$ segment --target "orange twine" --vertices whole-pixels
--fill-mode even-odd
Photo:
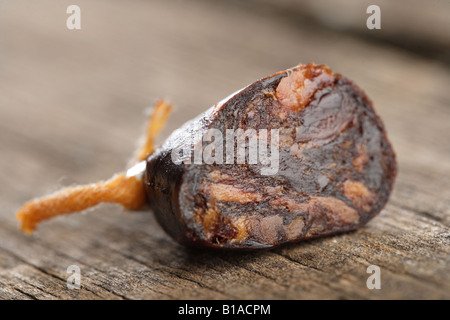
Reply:
[[[130,210],[137,210],[143,207],[146,203],[144,184],[141,177],[137,177],[133,176],[129,177],[122,173],[115,175],[109,180],[86,185],[66,188],[59,191],[53,194],[27,202],[16,214],[18,219],[21,223],[21,230],[30,233],[35,230],[39,222],[61,215],[82,211],[90,207],[103,203],[117,203]],[[155,138],[162,128],[167,119],[172,107],[164,101],[158,101],[148,123],[145,142],[138,153],[137,160],[142,161],[155,151],[154,142]]]

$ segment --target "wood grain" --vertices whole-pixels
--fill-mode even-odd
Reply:
[[[450,21],[447,15],[450,9],[450,2],[438,0],[429,0],[425,6],[422,0],[398,0],[394,1],[384,0],[361,0],[356,3],[345,0],[280,0],[276,1],[266,0],[256,0],[240,1],[236,0],[236,5],[247,6],[252,10],[257,10],[287,17],[294,23],[307,21],[310,23],[357,36],[362,41],[380,41],[395,47],[413,51],[414,53],[422,56],[439,60],[450,64],[450,34],[442,31],[450,29]],[[367,8],[372,5],[376,5],[380,8],[381,16],[381,30],[370,30],[364,26],[370,14],[366,14]]]
[[[350,35],[314,25],[300,19],[294,23],[284,16],[211,1],[77,1],[82,11],[82,30],[70,31],[65,27],[66,9],[70,1],[43,0],[38,2],[18,0],[0,2],[0,151],[0,299],[379,299],[449,299],[450,226],[450,72],[448,65],[421,57],[412,52],[361,40]],[[351,79],[367,92],[385,123],[399,161],[399,175],[390,201],[380,215],[356,232],[301,243],[259,253],[239,253],[193,250],[176,245],[158,226],[150,211],[123,213],[119,206],[103,205],[86,213],[59,218],[44,224],[30,237],[19,232],[14,213],[25,201],[71,184],[93,182],[123,170],[144,130],[146,109],[159,98],[167,98],[175,104],[175,111],[160,140],[181,124],[229,94],[263,76],[308,61],[326,64]],[[382,290],[368,290],[366,268],[376,264],[381,268]],[[67,267],[74,264],[81,268],[81,290],[67,290]]]

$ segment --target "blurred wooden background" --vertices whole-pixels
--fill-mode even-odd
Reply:
[[[132,1],[0,0],[0,299],[263,299],[413,299],[450,298],[449,250],[450,232],[450,33],[450,3],[446,1],[267,1]],[[123,213],[119,207],[106,205],[81,214],[62,217],[41,225],[38,231],[30,237],[19,232],[14,213],[27,200],[53,191],[63,186],[100,180],[124,169],[144,128],[146,111],[158,98],[166,98],[177,106],[163,136],[229,94],[259,78],[303,62],[311,61],[327,65],[351,79],[366,91],[384,121],[398,158],[400,172],[391,199],[383,212],[366,226],[356,232],[297,244],[262,253],[235,253],[186,249],[174,243],[160,228],[149,211]],[[381,9],[381,30],[366,30],[366,7],[377,3]],[[378,265],[381,269],[382,290],[369,290],[366,286],[368,265]],[[68,30],[66,7],[75,3],[81,7],[81,30]],[[67,268],[77,264],[81,270],[81,290],[67,290]]]

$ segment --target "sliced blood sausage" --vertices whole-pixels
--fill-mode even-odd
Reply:
[[[387,138],[383,123],[374,110],[371,102],[358,87],[341,75],[334,74],[327,66],[308,64],[285,70],[255,82],[217,104],[173,133],[160,148],[147,159],[144,181],[148,200],[160,225],[175,239],[182,244],[230,249],[261,249],[275,247],[279,245],[353,230],[363,225],[380,212],[388,200],[397,171],[394,151]],[[265,146],[272,155],[278,155],[270,167],[260,152]],[[258,141],[257,149],[252,149],[251,141]],[[205,153],[214,155],[213,160],[205,158]],[[258,161],[251,160],[257,150]]]

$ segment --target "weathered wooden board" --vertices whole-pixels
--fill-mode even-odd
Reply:
[[[411,53],[314,26],[299,19],[294,23],[282,15],[244,9],[219,2],[197,1],[176,2],[116,1],[76,1],[82,11],[82,30],[71,31],[66,28],[66,9],[70,1],[42,0],[38,2],[17,0],[0,2],[0,285],[0,299],[231,299],[275,299],[338,298],[387,299],[450,298],[450,229],[450,71],[447,65],[420,57]],[[149,211],[123,213],[119,206],[105,205],[83,214],[62,217],[41,225],[38,231],[30,237],[19,232],[14,213],[25,201],[71,184],[98,181],[124,169],[145,126],[145,109],[162,96],[171,100],[177,107],[163,136],[230,93],[261,77],[297,64],[311,61],[325,64],[353,80],[368,93],[384,121],[398,157],[399,175],[390,201],[380,216],[358,231],[257,253],[235,253],[187,249],[176,244],[162,231]],[[81,270],[81,290],[67,290],[67,268],[77,264]],[[366,285],[369,265],[381,267],[381,290],[369,290]]]
[[[241,1],[235,0],[237,5],[248,6],[252,9],[274,14],[288,16],[291,21],[304,23],[308,21],[313,24],[318,24],[334,30],[360,36],[363,40],[372,42],[379,40],[389,43],[389,45],[414,51],[417,54],[442,61],[450,64],[450,33],[442,31],[450,29],[450,19],[447,18],[450,11],[450,1],[430,0],[425,3],[421,0],[360,0],[356,3],[352,1],[344,0],[255,0]],[[374,13],[372,7],[374,5],[378,6],[381,14],[381,30],[372,30],[365,27],[367,22],[368,16]]]

